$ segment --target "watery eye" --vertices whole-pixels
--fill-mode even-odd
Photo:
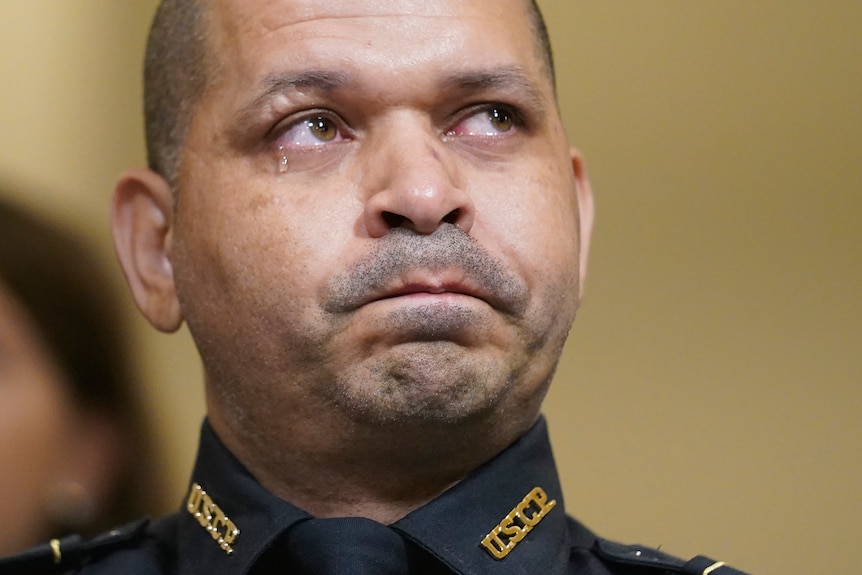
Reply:
[[[323,117],[316,117],[306,122],[306,125],[314,137],[324,142],[330,142],[336,138],[338,131],[335,123],[328,119]]]
[[[504,109],[498,108],[489,109],[488,115],[491,123],[499,132],[507,132],[513,128],[515,124],[511,113]]]
[[[518,124],[515,112],[504,106],[489,106],[477,110],[465,117],[446,134],[450,136],[469,136],[490,137],[499,136],[513,130]]]
[[[323,115],[314,115],[305,117],[286,127],[278,138],[278,144],[288,149],[295,149],[310,148],[336,142],[343,139],[340,125],[336,119]]]

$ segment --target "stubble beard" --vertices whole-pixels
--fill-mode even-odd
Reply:
[[[515,346],[510,349],[494,349],[486,339],[500,339],[500,335],[489,335],[501,327],[486,313],[479,313],[474,306],[450,302],[398,309],[373,320],[370,330],[380,334],[397,333],[403,342],[369,357],[337,374],[326,398],[355,421],[369,425],[446,426],[481,417],[496,408],[516,385],[518,365],[526,362],[523,349],[530,346]],[[322,309],[334,316],[350,315],[355,306],[375,290],[412,269],[434,270],[457,269],[466,277],[496,296],[502,309],[494,310],[494,317],[520,325],[531,295],[524,282],[468,235],[454,225],[445,224],[426,237],[401,229],[392,230],[367,257],[331,280]],[[490,334],[473,341],[464,334]]]
[[[423,427],[451,426],[485,416],[488,412],[493,411],[510,392],[516,380],[497,361],[469,356],[470,352],[447,341],[407,343],[369,365],[361,367],[339,377],[334,381],[329,399],[353,420],[359,423],[376,426]]]
[[[225,364],[223,354],[208,354],[214,392],[233,421],[253,435],[275,432],[263,423],[282,419],[288,414],[338,425],[352,423],[366,429],[426,431],[500,420],[521,408],[537,410],[549,382],[559,351],[566,334],[538,319],[559,316],[563,291],[552,290],[558,297],[533,308],[526,284],[455,226],[445,226],[432,236],[419,237],[406,232],[394,233],[365,259],[333,280],[315,327],[267,349],[248,348],[239,361]],[[371,332],[380,333],[394,332],[404,336],[403,343],[364,356],[340,336],[351,320],[351,306],[369,286],[381,285],[409,268],[434,269],[456,267],[505,301],[508,311],[494,315],[509,325],[504,344],[477,349],[459,340],[458,332],[491,333],[501,328],[493,318],[468,305],[447,304],[409,307],[372,320]],[[279,330],[286,314],[266,313],[256,338],[244,333],[240,340],[267,341],[266,333]],[[263,372],[282,372],[289,380],[275,381]],[[284,394],[281,385],[301,390],[300,396]]]

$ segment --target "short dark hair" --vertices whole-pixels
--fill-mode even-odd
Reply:
[[[551,80],[554,85],[556,84],[556,79],[552,45],[550,39],[545,20],[536,0],[530,0],[528,8],[535,39],[540,57],[543,59],[547,67],[547,71]]]
[[[156,11],[147,44],[144,69],[144,107],[147,150],[149,167],[167,179],[172,187],[176,188],[181,154],[192,118],[212,74],[209,69],[212,65],[207,53],[207,28],[204,22],[205,12],[201,0],[163,0]]]
[[[215,51],[208,51],[208,32],[205,20],[207,16],[202,0],[162,0],[156,12],[151,28],[146,50],[144,80],[145,126],[149,167],[166,178],[173,188],[177,187],[181,154],[194,112],[208,86],[213,74]],[[528,0],[527,7],[538,53],[545,63],[551,82],[555,84],[555,73],[550,39],[544,19],[536,0]]]

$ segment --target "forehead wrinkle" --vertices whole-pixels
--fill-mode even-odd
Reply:
[[[266,9],[254,14],[242,9],[242,4],[222,4],[220,28],[223,44],[234,44],[229,51],[238,54],[245,53],[243,46],[249,38],[260,38],[289,28],[296,41],[305,36],[299,29],[325,21],[370,21],[397,18],[403,27],[428,30],[420,21],[451,17],[444,5],[437,10],[434,3],[415,3],[397,4],[409,10],[393,11],[389,2],[371,2],[372,12],[339,12],[323,9],[318,5],[298,3],[288,10],[274,10]],[[260,94],[238,108],[234,116],[236,123],[245,124],[258,118],[260,114],[280,98],[290,97],[291,93],[300,91],[327,96],[355,79],[339,71],[328,71],[324,67],[324,71],[308,71],[272,73],[255,84]],[[519,92],[538,107],[546,108],[543,92],[521,66],[501,64],[500,70],[490,73],[467,74],[455,71],[452,78],[444,80],[449,86],[464,92],[476,92],[504,87]],[[439,46],[449,46],[451,38],[425,38]],[[350,40],[364,44],[362,33]],[[469,19],[479,18],[474,13]],[[417,21],[408,24],[410,18]],[[402,52],[401,57],[408,56]]]
[[[425,20],[444,18],[450,15],[444,10],[430,10],[418,11],[414,5],[410,11],[383,11],[368,13],[369,6],[362,7],[365,12],[335,12],[312,4],[308,6],[294,6],[289,10],[275,10],[253,14],[225,10],[222,19],[225,30],[232,30],[233,34],[245,34],[252,38],[272,33],[295,29],[301,30],[306,27],[331,22],[355,21],[361,23],[397,19],[404,24],[404,19]],[[418,29],[425,28],[421,23],[415,23],[410,27]],[[425,9],[430,6],[420,6]]]

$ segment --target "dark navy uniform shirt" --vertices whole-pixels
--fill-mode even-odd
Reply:
[[[638,575],[679,573],[705,575],[744,575],[738,571],[710,558],[698,557],[686,562],[642,546],[625,546],[600,539],[566,513],[544,420],[540,420],[523,438],[436,499],[390,526],[407,541],[411,560],[410,573],[428,574]],[[264,575],[271,573],[291,574],[290,560],[280,553],[280,543],[293,527],[309,519],[309,515],[265,490],[223,445],[205,422],[187,500],[178,513],[155,521],[139,521],[85,544],[76,538],[61,539],[12,559],[0,560],[0,574],[59,573],[145,575]]]

